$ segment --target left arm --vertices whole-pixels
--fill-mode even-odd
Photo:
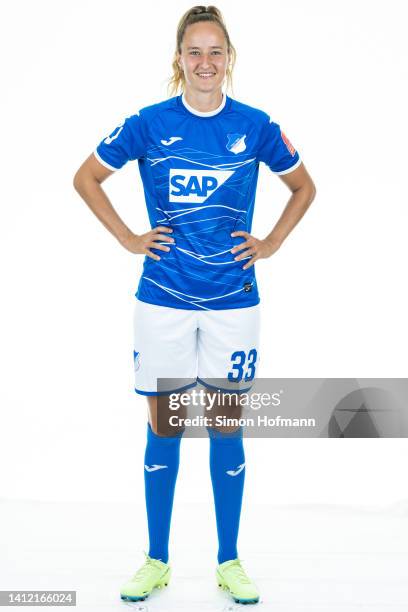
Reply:
[[[250,267],[259,259],[269,257],[276,252],[287,237],[303,216],[315,197],[316,193],[316,188],[303,163],[301,163],[294,171],[278,176],[285,183],[292,193],[282,214],[272,230],[264,239],[258,239],[247,232],[243,231],[232,232],[231,236],[244,236],[246,240],[232,249],[230,252],[234,254],[246,249],[234,258],[237,261],[252,256],[243,267],[244,270]]]

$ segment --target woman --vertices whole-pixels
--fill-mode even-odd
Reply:
[[[210,389],[245,391],[251,387],[258,361],[259,319],[259,298],[254,271],[254,263],[275,253],[314,199],[315,187],[297,152],[276,123],[264,112],[234,100],[222,91],[225,80],[230,84],[235,55],[222,15],[216,7],[197,6],[186,12],[178,26],[170,98],[128,117],[103,140],[75,174],[74,186],[97,217],[129,252],[145,255],[143,271],[136,294],[134,334],[135,390],[148,400],[147,444],[145,454],[145,488],[150,548],[144,564],[121,589],[121,598],[134,601],[145,599],[156,588],[169,582],[168,545],[174,492],[179,464],[179,451],[183,429],[159,428],[158,416],[167,415],[169,394],[201,384]],[[246,574],[237,553],[237,542],[245,469],[242,429],[209,426],[211,471],[219,545],[216,574],[218,585],[229,591],[235,600],[244,603],[259,602],[259,591]],[[120,218],[101,187],[103,181],[130,160],[138,159],[152,230],[136,236]],[[250,234],[260,160],[281,178],[291,191],[290,199],[279,221],[265,238],[259,239]]]

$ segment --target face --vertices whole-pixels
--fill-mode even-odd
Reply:
[[[177,60],[184,73],[186,87],[199,92],[208,92],[215,91],[221,87],[225,78],[229,60],[226,40],[223,31],[217,24],[210,22],[201,22],[187,26],[181,46],[181,51],[178,55]]]

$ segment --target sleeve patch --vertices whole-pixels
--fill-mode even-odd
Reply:
[[[294,157],[296,153],[296,150],[288,138],[282,130],[281,131],[281,135],[282,139],[286,146],[288,150],[292,157]]]

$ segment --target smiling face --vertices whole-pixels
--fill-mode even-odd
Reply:
[[[197,92],[213,92],[222,87],[225,78],[229,60],[227,42],[222,28],[213,22],[198,22],[187,27],[181,45],[181,51],[178,55],[177,60],[184,73],[185,86]]]

